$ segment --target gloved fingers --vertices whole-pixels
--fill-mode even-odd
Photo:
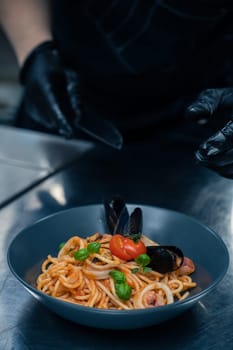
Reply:
[[[68,139],[72,138],[74,133],[72,127],[68,121],[66,114],[70,113],[69,112],[67,106],[67,102],[68,104],[65,88],[65,82],[59,81],[57,76],[57,81],[52,83],[48,82],[46,83],[42,92],[46,96],[44,96],[47,100],[48,108],[51,115],[50,119],[56,123],[57,132],[62,136]]]
[[[230,110],[232,114],[232,118],[230,119],[233,119],[233,88],[226,88],[222,90],[224,90],[224,94],[223,92],[222,97],[220,103],[220,104],[226,108],[224,109],[226,109]]]
[[[190,105],[187,107],[186,112],[185,114],[186,118],[195,120],[208,119],[218,108],[222,99],[223,94],[225,89],[207,89],[200,93],[196,100]]]
[[[202,143],[198,149],[195,154],[197,160],[204,165],[209,166],[223,166],[228,164],[233,163],[233,122],[231,119],[221,130],[217,132]]]
[[[25,100],[23,104],[24,106],[24,110],[21,109],[21,113],[23,113],[25,118],[27,118],[31,120],[38,125],[48,132],[56,133],[57,129],[57,125],[53,119],[49,118],[47,116],[46,112],[44,113],[42,109],[41,111],[40,106],[39,106],[35,104],[29,99],[30,100]],[[46,117],[42,119],[42,115]],[[29,120],[27,123],[30,124]]]
[[[25,101],[25,105],[31,107],[27,107],[27,115],[38,124],[39,124],[49,132],[57,133],[64,137],[69,138],[73,137],[74,132],[73,131],[72,125],[69,120],[70,112],[69,99],[67,99],[65,70],[58,49],[53,41],[47,41],[37,46],[29,55],[26,60],[20,73],[21,81],[25,88],[24,95]]]
[[[121,149],[123,144],[123,139],[121,134],[119,130],[109,121],[102,118],[98,116],[98,113],[93,113],[82,105],[82,99],[80,95],[80,79],[78,73],[72,70],[66,69],[65,74],[67,83],[66,84],[67,93],[70,104],[72,116],[70,122],[74,129],[74,130],[84,132],[85,134],[117,149]]]
[[[75,71],[68,69],[65,70],[66,84],[66,89],[68,97],[68,99],[70,103],[71,111],[74,115],[72,117],[73,120],[75,125],[79,122],[82,116],[82,108],[80,92],[80,80],[79,76]]]

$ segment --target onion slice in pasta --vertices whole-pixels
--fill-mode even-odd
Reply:
[[[149,306],[143,302],[144,297],[147,292],[154,290],[154,291],[163,290],[164,294],[165,293],[167,301],[166,304],[170,304],[174,302],[173,294],[172,293],[168,286],[165,284],[160,282],[156,282],[147,286],[135,295],[134,300],[135,309],[136,308],[145,308]]]
[[[82,270],[83,272],[88,278],[98,280],[109,278],[109,272],[113,269],[104,270],[100,271],[96,270],[83,268]]]

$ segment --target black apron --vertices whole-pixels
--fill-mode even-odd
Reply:
[[[143,1],[139,0],[55,0],[53,4],[53,27],[54,35],[66,63],[80,72],[82,79],[82,92],[85,106],[91,113],[97,113],[105,118],[109,118],[121,129],[127,130],[149,128],[153,125],[182,118],[187,105],[202,89],[230,85],[233,78],[232,66],[233,34],[233,28],[232,1],[216,0],[172,0],[168,1],[150,0]]]

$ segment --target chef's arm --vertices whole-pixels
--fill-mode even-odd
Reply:
[[[19,64],[21,66],[25,59],[32,50],[34,48],[39,44],[45,41],[51,40],[52,36],[50,26],[50,11],[49,0],[0,0],[0,23],[14,50]]]
[[[57,134],[67,138],[74,138],[79,137],[80,131],[98,140],[109,140],[108,132],[111,131],[117,141],[114,147],[121,148],[122,144],[122,137],[117,129],[102,120],[102,118],[92,120],[91,116],[87,121],[87,117],[83,111],[81,81],[79,72],[66,65],[64,62],[61,52],[52,38],[50,15],[50,0],[0,0],[0,23],[4,30],[14,50],[18,60],[20,68],[19,79],[24,88],[21,100],[15,116],[15,126],[32,129],[48,133]]]

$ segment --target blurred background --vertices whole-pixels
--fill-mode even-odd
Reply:
[[[15,55],[5,35],[0,28],[0,123],[7,125],[12,124],[13,120],[14,112],[21,94],[21,89],[18,80],[18,74],[19,70]]]

